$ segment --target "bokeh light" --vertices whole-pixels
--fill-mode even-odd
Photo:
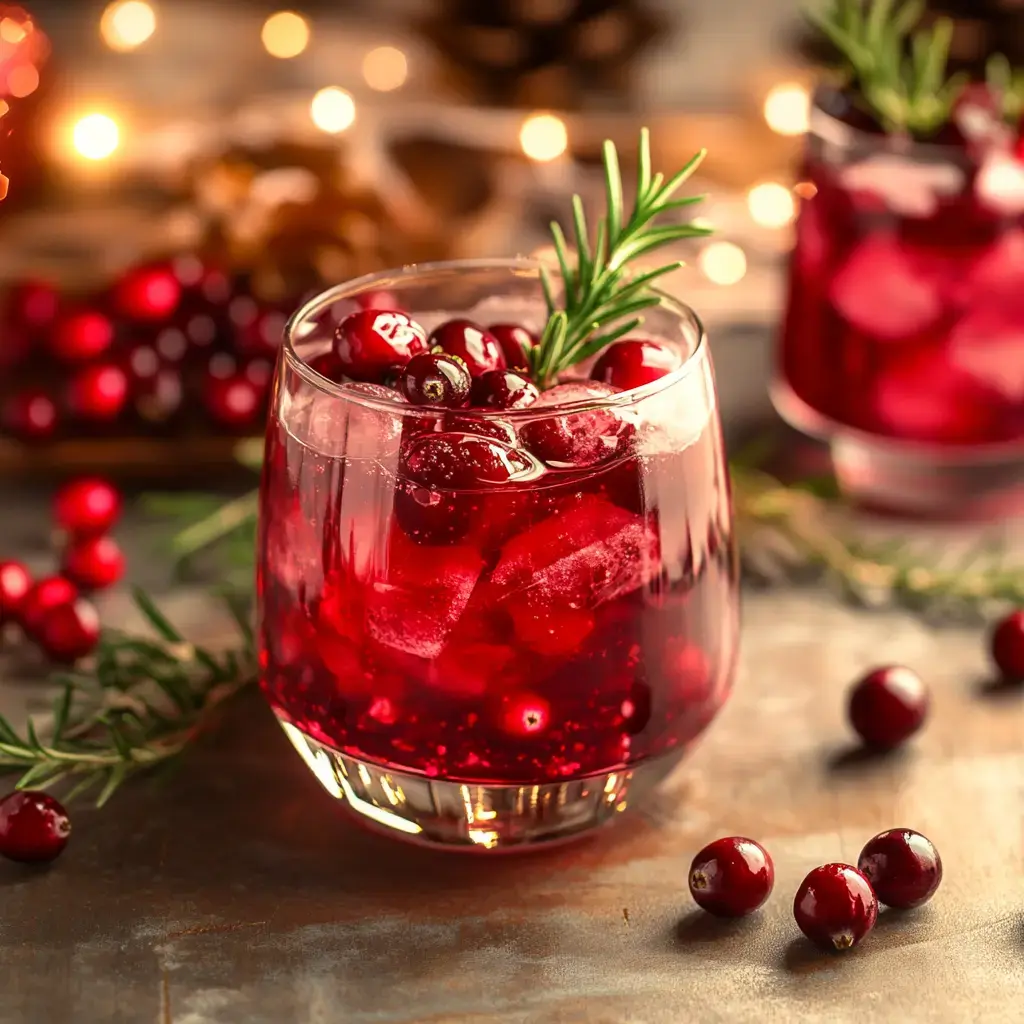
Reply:
[[[391,46],[382,46],[369,51],[364,58],[362,68],[364,79],[371,88],[377,91],[392,91],[404,85],[408,76],[408,62],[405,54],[400,50]]]
[[[699,259],[700,269],[711,282],[720,285],[732,285],[742,280],[747,270],[747,259],[742,249],[733,243],[724,241],[716,241],[708,245],[701,253]]]
[[[564,154],[568,147],[568,135],[565,123],[559,118],[550,114],[533,114],[524,121],[519,136],[521,146],[525,154],[531,159],[542,162],[552,161]]]
[[[72,136],[75,151],[86,160],[99,161],[109,158],[120,145],[120,130],[118,124],[110,116],[100,113],[92,113],[81,118],[74,125]]]
[[[157,25],[155,12],[152,6],[142,0],[116,0],[105,8],[100,23],[100,33],[103,40],[111,49],[122,52],[134,50],[147,41],[155,32]]]
[[[343,132],[353,124],[356,116],[355,103],[350,93],[338,87],[326,87],[315,94],[310,107],[310,115],[317,128],[329,134],[337,134]]]
[[[790,190],[783,185],[775,182],[765,182],[755,186],[748,191],[747,202],[750,213],[754,221],[760,225],[772,228],[780,228],[790,223],[795,215],[795,201]]]
[[[24,98],[32,94],[38,87],[40,83],[40,74],[34,65],[24,64],[12,68],[7,75],[6,83],[7,91],[13,98]]]
[[[269,55],[282,59],[293,58],[301,54],[308,46],[310,35],[309,25],[305,18],[293,11],[280,11],[268,17],[263,26],[261,34],[262,43]]]
[[[764,102],[763,113],[768,126],[777,133],[786,136],[796,136],[806,133],[809,127],[810,97],[808,89],[799,83],[788,82],[776,85],[769,92]]]

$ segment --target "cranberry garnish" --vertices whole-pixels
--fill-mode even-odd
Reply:
[[[62,604],[45,613],[35,637],[41,648],[50,660],[62,664],[70,664],[90,654],[98,644],[100,636],[99,617],[95,608],[90,602],[81,597],[71,602]]]
[[[116,419],[124,409],[128,396],[128,379],[123,369],[115,364],[99,364],[82,368],[71,381],[68,392],[68,402],[71,413],[84,420],[99,422],[108,422]]]
[[[591,379],[625,390],[640,387],[660,379],[679,367],[680,359],[678,352],[668,345],[650,340],[629,339],[615,342],[604,351],[593,367]]]
[[[17,437],[27,441],[41,441],[50,438],[56,430],[58,423],[57,407],[51,397],[44,390],[28,389],[12,396],[4,406],[2,419],[4,427]]]
[[[860,942],[874,927],[878,911],[878,901],[867,878],[857,869],[849,865],[833,863],[814,868],[805,878],[797,891],[794,901],[794,915],[798,925],[807,938],[824,949],[840,951],[848,949]]]
[[[20,791],[8,795],[0,801],[0,855],[14,861],[25,863],[45,863],[53,860],[64,850],[71,833],[71,823],[63,806],[49,794],[35,791]]]
[[[497,341],[504,355],[507,367],[524,368],[529,366],[529,354],[538,342],[534,334],[521,325],[510,323],[491,324],[487,329]]]
[[[1009,614],[997,624],[991,635],[990,647],[993,660],[1003,679],[1010,681],[1024,680],[1024,610],[1018,610]]]
[[[855,684],[849,696],[848,713],[851,724],[867,746],[880,750],[892,749],[900,745],[921,727],[927,715],[929,704],[929,695],[924,683],[916,673],[902,666],[889,666],[873,670]]]
[[[100,356],[109,349],[114,340],[114,326],[110,319],[102,313],[94,310],[78,310],[62,315],[54,325],[49,338],[50,348],[57,357],[68,362],[85,362]]]
[[[26,598],[32,586],[32,579],[27,569],[22,563],[9,560],[0,562],[0,627],[10,622],[20,621]]]
[[[118,520],[121,512],[121,496],[115,487],[107,481],[97,478],[81,478],[66,485],[59,491],[54,500],[53,512],[56,523],[61,529],[74,536],[90,536],[102,534],[110,530]]]
[[[689,877],[690,892],[698,905],[711,914],[722,917],[741,917],[753,912],[763,905],[771,893],[774,883],[774,867],[771,857],[763,847],[753,840],[741,837],[725,837],[717,840],[703,848],[695,857],[691,865]]]
[[[488,331],[466,319],[454,319],[437,327],[430,336],[429,341],[432,348],[439,347],[449,354],[456,356],[464,362],[471,377],[475,378],[489,371],[504,369],[506,365],[504,353],[496,338]]]
[[[518,441],[514,427],[506,421],[474,416],[471,411],[451,413],[445,416],[442,428],[445,432],[470,434],[479,436],[492,438],[514,447]]]
[[[105,536],[77,538],[69,545],[64,554],[63,569],[69,579],[84,589],[93,590],[104,589],[117,583],[123,577],[125,565],[125,557],[119,546],[113,538]]]
[[[516,371],[508,370],[494,370],[483,374],[474,381],[471,396],[473,405],[482,407],[502,409],[524,408],[535,403],[540,393],[535,384]]]
[[[127,271],[115,288],[114,300],[117,309],[123,316],[142,321],[159,321],[167,318],[175,312],[181,300],[182,284],[173,265],[150,265],[136,267]]]
[[[444,352],[431,352],[414,356],[405,367],[398,381],[398,390],[412,405],[451,408],[464,407],[470,395],[471,378],[466,366],[460,358]]]
[[[59,303],[58,291],[50,284],[40,281],[25,281],[13,287],[6,295],[4,306],[6,315],[10,322],[37,334],[49,330],[58,313]]]
[[[72,582],[61,576],[43,578],[34,584],[24,599],[21,610],[21,625],[30,636],[38,637],[46,616],[55,608],[74,602],[78,596],[78,589]]]
[[[869,880],[880,903],[896,909],[911,909],[926,903],[934,894],[941,882],[943,873],[941,858],[932,842],[920,833],[909,829],[897,828],[880,833],[865,845],[858,860],[858,868]]]
[[[346,317],[336,328],[333,349],[344,372],[353,379],[375,382],[394,364],[405,365],[412,358],[428,351],[429,347],[424,330],[404,313],[394,311],[360,310]]]

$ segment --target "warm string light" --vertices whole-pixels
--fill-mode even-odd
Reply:
[[[527,157],[539,162],[550,162],[563,155],[568,147],[568,135],[565,123],[559,118],[551,114],[532,114],[523,122],[519,135],[520,144]]]
[[[350,93],[338,87],[326,87],[315,94],[310,107],[310,116],[317,128],[329,134],[338,134],[349,128],[354,122],[356,115],[355,103]]]
[[[101,113],[92,113],[81,118],[75,123],[72,132],[72,140],[75,153],[87,160],[97,162],[110,158],[120,145],[120,130],[116,121],[109,116]]]
[[[310,37],[310,29],[307,20],[294,11],[280,11],[268,17],[262,27],[261,38],[264,47],[271,56],[281,59],[293,58],[304,52],[308,45]]]
[[[777,182],[767,182],[756,185],[747,192],[748,209],[754,221],[760,225],[771,228],[781,228],[791,223],[795,215],[795,201],[790,190]]]
[[[789,82],[778,84],[770,90],[764,102],[763,113],[768,126],[778,134],[786,136],[802,135],[809,130],[810,96],[807,88],[801,84]]]
[[[142,0],[116,0],[106,7],[100,20],[100,34],[107,46],[116,51],[127,52],[136,49],[147,41],[155,32],[157,25],[155,12],[152,6]]]
[[[733,243],[725,241],[710,242],[699,255],[699,266],[703,273],[712,283],[725,286],[736,284],[747,274],[747,259],[742,249]]]
[[[369,51],[364,58],[362,67],[363,77],[371,89],[384,92],[396,90],[406,83],[408,75],[408,62],[405,54],[400,50],[391,46],[382,46]]]

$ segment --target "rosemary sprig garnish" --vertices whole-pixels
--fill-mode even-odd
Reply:
[[[571,257],[565,233],[557,222],[550,224],[563,288],[563,308],[559,308],[550,273],[542,267],[541,278],[549,318],[539,343],[531,354],[531,369],[538,386],[545,387],[567,368],[589,358],[642,324],[642,311],[659,304],[660,299],[650,288],[654,281],[682,265],[679,261],[633,276],[630,271],[631,261],[678,240],[709,235],[711,230],[689,224],[654,224],[658,216],[702,202],[703,196],[672,199],[677,191],[690,177],[707,155],[703,149],[667,181],[662,173],[652,173],[649,129],[641,130],[638,151],[637,186],[632,211],[626,216],[620,166],[616,146],[609,140],[604,142],[603,155],[607,212],[600,218],[593,241],[589,234],[581,196],[572,196],[574,262]]]
[[[1024,113],[1024,70],[1014,69],[1005,54],[995,53],[989,59],[986,66],[986,81],[989,89],[1001,105],[1003,119],[1015,128],[1018,126]]]

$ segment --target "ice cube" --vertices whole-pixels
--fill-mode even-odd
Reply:
[[[513,622],[517,639],[529,649],[545,657],[556,657],[574,654],[594,630],[594,614],[586,608],[576,608],[552,600],[550,595],[531,589],[509,599],[507,608]]]
[[[321,454],[352,459],[370,459],[390,463],[396,459],[402,430],[402,408],[405,404],[397,393],[381,386],[369,384],[349,384],[344,389],[353,394],[352,400],[315,393],[306,394],[292,400],[288,409],[282,414],[290,430],[299,441]],[[359,399],[360,395],[397,405],[395,414],[363,404]]]
[[[981,385],[991,389],[1010,403],[1024,403],[1024,319],[1021,305],[1015,310],[1006,308],[996,301],[976,307],[962,318],[952,332],[949,342],[950,363]]]
[[[937,265],[923,253],[910,247],[891,234],[879,232],[868,237],[857,245],[833,278],[830,294],[832,303],[845,320],[856,329],[879,341],[898,342],[912,338],[936,323],[943,316],[942,278]]]

